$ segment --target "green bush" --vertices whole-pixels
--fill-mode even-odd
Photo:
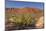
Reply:
[[[32,24],[33,22],[32,23],[33,19],[31,15],[32,14],[15,14],[13,16],[13,14],[9,16],[11,17],[8,17],[13,19],[13,21],[10,21],[16,23],[14,24],[18,26],[21,25],[25,25],[26,23],[27,26]]]

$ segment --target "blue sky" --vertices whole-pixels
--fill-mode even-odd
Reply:
[[[27,2],[15,1],[6,1],[6,8],[18,8],[25,7],[29,7],[38,8],[43,9],[44,5],[44,3],[36,2]]]

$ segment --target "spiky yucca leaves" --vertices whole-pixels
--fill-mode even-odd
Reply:
[[[16,15],[12,15],[10,16],[11,22],[14,22],[16,26],[24,26],[22,25],[26,26],[25,25],[27,26],[32,24],[33,22],[32,23],[33,19],[31,16],[31,14],[14,14]],[[9,19],[9,21],[10,21],[10,20]]]
[[[26,25],[31,25],[32,21],[32,19],[31,14],[24,14]]]
[[[33,17],[32,19],[31,14],[19,14],[15,16],[17,17],[15,18],[14,18],[16,22],[14,23],[21,25],[26,25],[24,24],[28,25],[31,25],[33,20]]]

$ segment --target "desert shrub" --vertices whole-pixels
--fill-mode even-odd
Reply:
[[[11,14],[9,15],[9,19],[10,19],[12,20],[8,20],[13,23],[17,26],[24,26],[22,25],[26,26],[25,25],[27,26],[33,24],[33,20],[34,21],[31,15],[32,14]]]

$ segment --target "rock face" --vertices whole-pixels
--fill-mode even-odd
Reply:
[[[43,26],[44,22],[44,17],[42,15],[37,21],[35,25],[37,29],[38,28],[43,28],[44,24]]]
[[[26,13],[35,13],[36,14],[42,12],[40,9],[34,8],[6,8],[6,12],[14,14],[15,13],[21,13],[19,14]]]

